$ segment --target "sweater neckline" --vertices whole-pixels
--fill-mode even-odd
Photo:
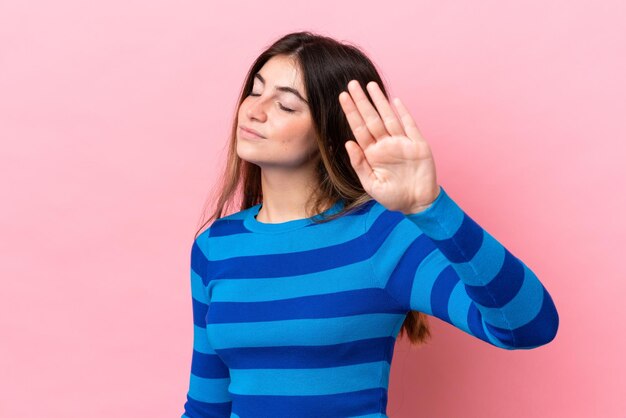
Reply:
[[[331,215],[341,210],[344,206],[344,202],[342,199],[338,199],[331,207],[321,213],[308,218],[303,218],[277,223],[265,223],[255,219],[262,206],[262,202],[255,205],[249,208],[243,222],[245,227],[249,230],[256,232],[268,233],[272,233],[290,231],[302,228],[314,223],[314,219],[323,215]]]

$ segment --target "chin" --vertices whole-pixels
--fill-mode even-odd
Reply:
[[[239,140],[236,147],[236,152],[239,158],[248,162],[259,165],[263,160],[259,161],[258,157],[262,154],[249,149],[249,147],[245,145],[240,145]]]

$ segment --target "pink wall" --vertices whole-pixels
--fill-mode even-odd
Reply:
[[[0,130],[3,203],[0,207],[2,300],[0,307],[0,416],[41,417],[179,417],[188,383],[192,331],[188,263],[191,242],[205,198],[222,162],[237,93],[251,60],[274,39],[289,31],[307,29],[354,42],[366,50],[383,73],[392,94],[406,102],[434,152],[440,182],[470,215],[531,267],[551,293],[561,316],[558,335],[549,345],[526,351],[499,350],[433,318],[433,342],[420,350],[399,342],[392,367],[388,413],[394,418],[427,417],[624,417],[625,413],[624,262],[625,237],[626,46],[623,28],[626,6],[619,1],[476,1],[458,2],[410,1],[366,5],[360,1],[291,3],[272,1],[242,3],[137,1],[91,2],[65,0],[60,2],[0,2]]]

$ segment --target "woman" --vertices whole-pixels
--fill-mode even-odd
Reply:
[[[285,35],[263,52],[250,69],[240,98],[232,132],[227,165],[211,226],[195,237],[191,252],[191,285],[193,306],[194,336],[189,389],[183,417],[386,417],[388,378],[396,338],[405,332],[412,344],[424,343],[430,335],[426,315],[438,317],[472,336],[504,350],[531,349],[548,343],[557,335],[558,315],[551,297],[532,271],[468,216],[437,182],[432,152],[400,100],[393,100],[396,116],[375,66],[358,48],[307,31]],[[224,217],[221,212],[241,185],[243,196],[239,211]]]

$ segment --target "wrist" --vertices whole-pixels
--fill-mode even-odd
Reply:
[[[437,186],[437,190],[435,194],[434,198],[431,198],[429,203],[425,204],[422,203],[422,204],[410,207],[408,210],[402,211],[405,215],[417,214],[426,210],[433,205],[433,204],[441,192],[440,186]]]
[[[401,211],[406,215],[416,214],[426,210],[427,209],[431,206],[432,206],[432,201],[431,203],[426,205],[422,205],[416,206],[406,211]]]

